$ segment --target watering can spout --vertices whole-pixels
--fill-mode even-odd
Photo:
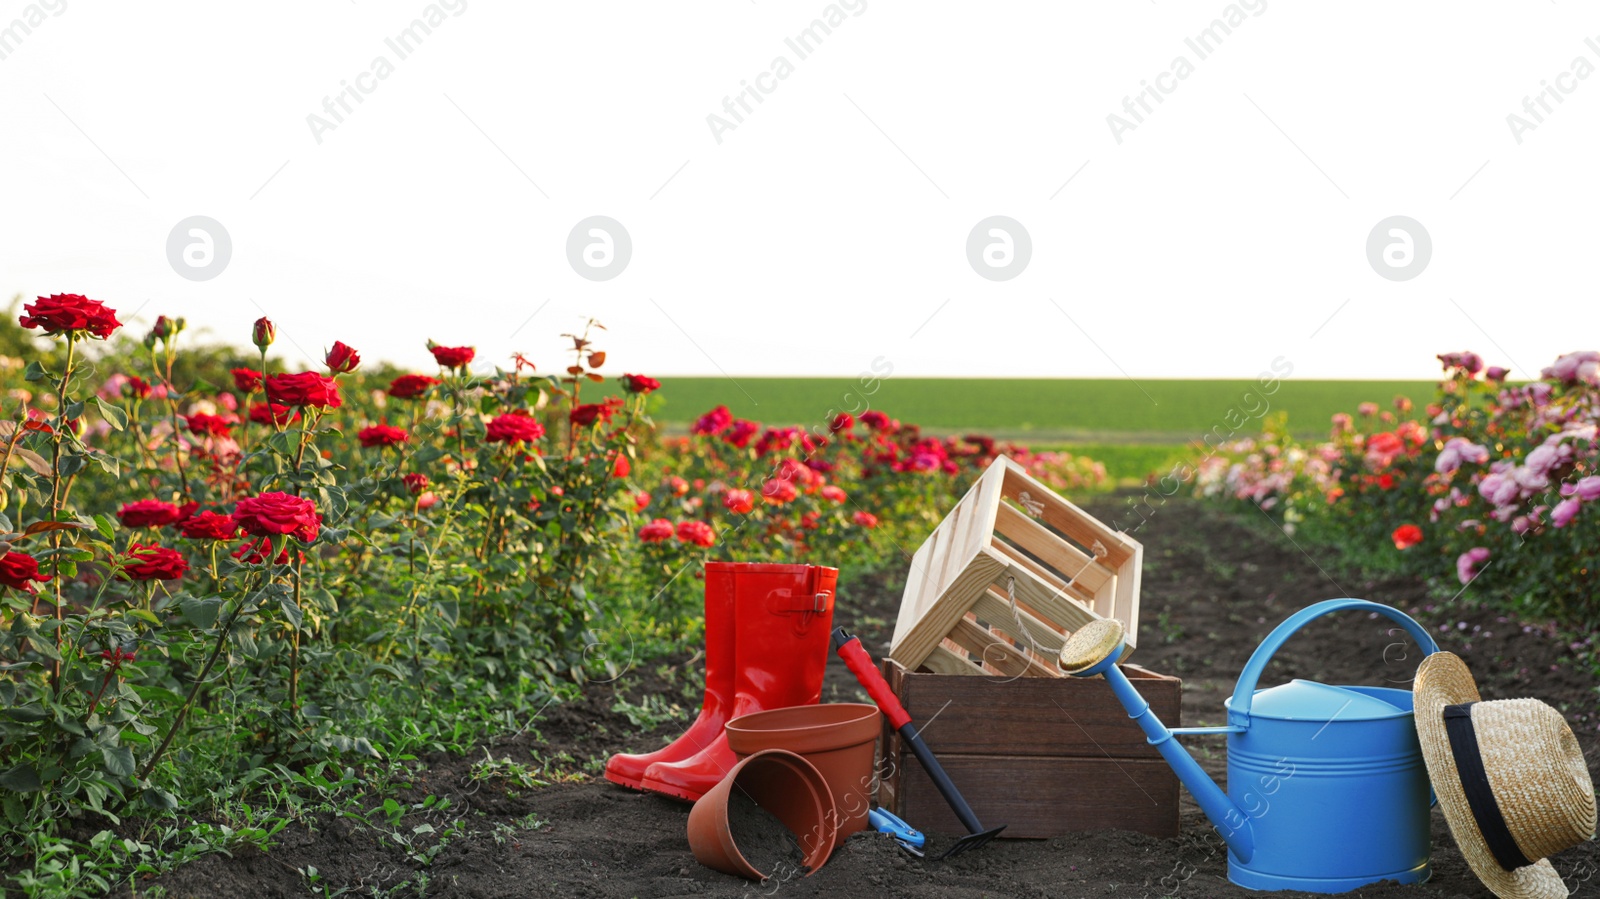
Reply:
[[[1149,743],[1160,752],[1228,845],[1231,853],[1239,862],[1248,864],[1253,857],[1255,844],[1251,820],[1203,770],[1190,754],[1175,738],[1174,732],[1165,727],[1150,710],[1149,703],[1141,696],[1116,663],[1124,652],[1124,627],[1115,619],[1101,619],[1089,623],[1074,633],[1061,651],[1059,665],[1065,673],[1080,677],[1103,675],[1117,698],[1146,735]],[[1180,732],[1231,732],[1242,729],[1237,726],[1218,728],[1200,728]]]

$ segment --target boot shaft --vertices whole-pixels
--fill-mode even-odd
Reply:
[[[812,565],[709,563],[708,574],[712,565],[727,566],[733,582],[735,632],[735,716],[758,710],[818,703],[829,650],[838,572],[836,568]]]

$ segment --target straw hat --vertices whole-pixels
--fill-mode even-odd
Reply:
[[[1436,652],[1422,661],[1414,686],[1415,719],[1428,774],[1456,842],[1476,876],[1501,899],[1561,899],[1568,895],[1565,884],[1546,857],[1594,837],[1596,814],[1594,787],[1577,740],[1561,714],[1549,705],[1532,698],[1482,701],[1472,676],[1460,658],[1448,652]]]

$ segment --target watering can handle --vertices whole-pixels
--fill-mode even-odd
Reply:
[[[1439,651],[1437,645],[1425,628],[1401,611],[1388,605],[1352,598],[1323,600],[1296,612],[1277,626],[1256,649],[1244,667],[1229,705],[1229,724],[1248,725],[1253,696],[1262,673],[1275,652],[1292,636],[1309,621],[1335,611],[1348,610],[1362,610],[1379,613],[1399,623],[1428,655]]]

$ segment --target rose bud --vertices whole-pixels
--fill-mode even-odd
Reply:
[[[360,356],[356,350],[340,341],[336,341],[331,350],[326,352],[325,362],[333,374],[348,373],[355,370],[360,362]]]
[[[275,324],[266,317],[261,317],[254,322],[252,333],[252,343],[259,349],[263,351],[274,343],[276,334]]]

